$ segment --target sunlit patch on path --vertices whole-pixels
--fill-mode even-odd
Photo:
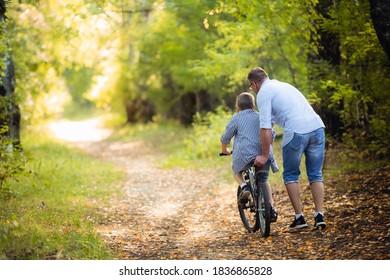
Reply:
[[[49,128],[56,138],[66,141],[71,142],[98,142],[103,140],[107,138],[111,135],[112,131],[101,126],[101,120],[97,119],[89,119],[91,120],[77,121],[63,121],[53,122],[49,124]]]

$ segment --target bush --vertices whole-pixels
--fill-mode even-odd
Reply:
[[[8,126],[4,126],[0,128],[0,196],[8,195],[12,192],[10,188],[5,185],[6,181],[10,179],[15,179],[21,174],[25,172],[25,167],[27,160],[23,153],[21,149],[15,147],[12,142],[6,134],[8,130]]]
[[[193,127],[193,134],[187,136],[184,140],[186,148],[186,155],[193,159],[203,159],[214,158],[219,153],[220,149],[220,138],[222,135],[228,122],[233,114],[230,110],[226,110],[221,106],[216,109],[216,112],[209,112],[204,115],[197,113],[194,118]]]

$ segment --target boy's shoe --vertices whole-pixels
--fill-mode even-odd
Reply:
[[[290,229],[298,229],[307,228],[308,226],[303,216],[301,216],[297,219],[295,218],[293,223],[290,225]]]
[[[250,189],[248,185],[245,185],[242,189],[238,199],[238,201],[240,204],[244,204],[248,202],[248,198],[250,195]]]
[[[271,220],[269,220],[273,223],[277,221],[278,215],[274,208],[272,206],[271,211]]]
[[[323,216],[322,214],[317,214],[317,216],[315,218],[315,222],[314,227],[317,228],[321,227],[323,230],[326,226],[326,222],[325,224]]]

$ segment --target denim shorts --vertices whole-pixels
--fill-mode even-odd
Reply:
[[[299,182],[300,170],[300,164],[303,154],[305,154],[305,160],[307,175],[310,183],[323,181],[322,172],[322,168],[324,159],[325,137],[324,128],[320,128],[312,132],[305,134],[294,133],[294,137],[288,144],[283,147],[283,179],[285,184],[294,183]]]

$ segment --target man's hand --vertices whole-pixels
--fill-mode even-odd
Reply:
[[[256,165],[260,167],[261,168],[265,165],[268,160],[268,158],[266,158],[266,157],[262,155],[257,155],[259,156],[256,156],[254,163]]]

